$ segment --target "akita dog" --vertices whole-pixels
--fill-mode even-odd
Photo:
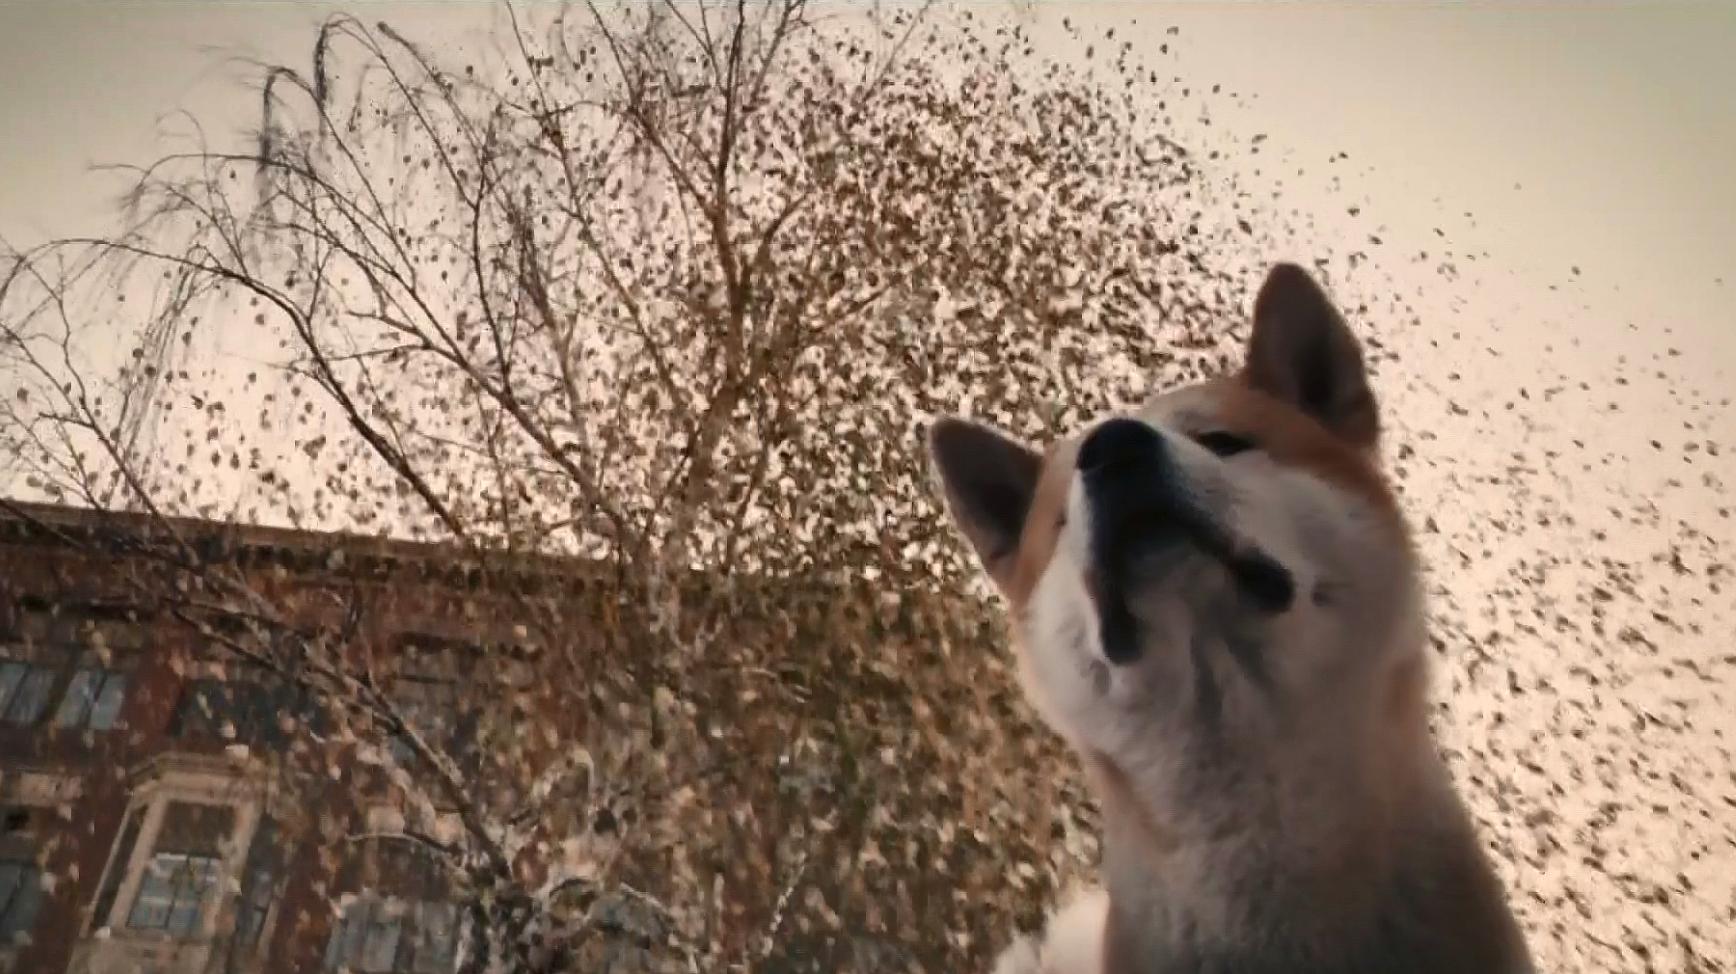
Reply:
[[[1254,303],[1251,337],[1240,373],[1158,395],[1134,412],[1101,420],[1039,452],[994,429],[954,417],[936,422],[929,443],[950,512],[1010,609],[1022,684],[1039,713],[1076,750],[1104,814],[1102,888],[1055,916],[1041,941],[1021,939],[1001,954],[997,974],[1517,974],[1533,970],[1527,948],[1428,728],[1428,651],[1417,563],[1398,504],[1377,464],[1378,416],[1359,345],[1324,291],[1302,268],[1282,263],[1271,269]]]

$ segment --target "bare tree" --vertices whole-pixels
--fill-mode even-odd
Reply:
[[[0,373],[18,382],[0,409],[0,445],[18,470],[11,489],[144,516],[159,528],[127,542],[163,568],[141,583],[210,644],[309,687],[345,728],[344,745],[408,741],[407,755],[379,759],[406,791],[462,820],[448,840],[401,828],[448,869],[471,911],[464,953],[470,970],[555,970],[621,929],[605,908],[622,896],[656,906],[668,955],[680,969],[795,969],[802,951],[829,970],[897,965],[835,946],[845,925],[934,946],[933,964],[980,961],[1015,910],[934,902],[920,919],[893,901],[918,880],[958,890],[1003,884],[1017,851],[978,849],[972,861],[898,828],[1013,836],[1048,819],[1043,793],[909,805],[896,822],[869,766],[896,742],[918,776],[963,773],[917,725],[1007,678],[974,660],[887,662],[887,642],[986,647],[974,618],[917,608],[970,577],[934,505],[919,434],[930,411],[969,409],[1014,428],[1067,427],[1146,386],[1217,365],[1242,288],[1202,170],[1162,131],[1175,91],[1122,41],[1094,38],[1086,69],[1037,57],[1022,26],[901,7],[823,17],[805,1],[573,7],[537,26],[511,22],[493,59],[459,65],[386,26],[338,15],[316,33],[310,70],[266,66],[256,144],[235,151],[204,144],[138,169],[126,232],[15,253],[0,275]],[[257,571],[192,542],[183,516],[335,529],[435,542],[469,572],[479,643],[516,648],[509,707],[494,716],[480,766],[425,736],[388,692],[390,666],[357,651],[366,588],[286,595]],[[950,732],[987,750],[970,788],[1031,771],[1021,714],[999,703]],[[639,823],[599,845],[597,822],[630,804]],[[1035,902],[1059,867],[1027,844]],[[782,795],[777,813],[742,809],[760,794]]]

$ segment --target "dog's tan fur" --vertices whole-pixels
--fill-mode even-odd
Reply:
[[[1427,728],[1428,662],[1416,565],[1399,505],[1377,463],[1379,421],[1357,344],[1318,286],[1299,268],[1280,264],[1260,291],[1246,365],[1235,375],[1160,395],[1131,414],[1162,434],[1179,481],[1234,532],[1293,567],[1297,603],[1268,617],[1246,606],[1210,559],[1182,555],[1129,591],[1142,627],[1140,655],[1129,663],[1107,663],[1094,630],[1100,583],[1083,524],[1096,516],[1075,466],[1087,429],[1036,453],[987,428],[951,419],[937,424],[931,442],[950,507],[1011,610],[1022,682],[1039,711],[1074,747],[1104,812],[1104,895],[1069,908],[1044,943],[1017,943],[1002,959],[998,974],[1168,974],[1172,972],[1339,974],[1377,970],[1509,974],[1531,970],[1524,943]],[[1254,453],[1216,458],[1191,442],[1209,432],[1230,433],[1258,444]],[[1081,960],[1081,942],[1098,948]]]

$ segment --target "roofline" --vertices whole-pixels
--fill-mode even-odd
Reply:
[[[110,542],[167,542],[176,537],[210,556],[240,556],[244,561],[316,571],[332,571],[331,554],[339,551],[350,568],[370,562],[385,570],[417,567],[458,575],[484,567],[484,560],[455,542],[422,542],[377,535],[289,528],[180,516],[163,516],[141,511],[124,511],[0,498],[0,543],[41,543],[64,547]],[[498,570],[516,570],[544,576],[566,574],[600,579],[609,566],[603,561],[543,554],[524,555],[518,565],[501,565]]]
[[[211,561],[230,559],[247,564],[280,567],[314,576],[342,571],[354,575],[388,575],[418,569],[420,581],[442,581],[454,587],[475,588],[485,572],[495,578],[516,576],[535,585],[564,580],[581,589],[606,581],[615,569],[607,560],[537,553],[498,553],[501,561],[489,565],[487,552],[482,557],[454,542],[418,542],[382,536],[291,528],[16,500],[0,497],[0,546],[19,543],[71,548],[168,540],[165,536],[171,530]],[[728,580],[734,584],[771,585],[787,596],[802,592],[825,600],[847,590],[876,587],[866,582],[735,574]],[[689,571],[686,581],[704,591],[723,579],[717,572]],[[943,593],[911,590],[893,593],[895,603],[907,598],[953,600]],[[333,552],[343,552],[342,564],[332,563]]]

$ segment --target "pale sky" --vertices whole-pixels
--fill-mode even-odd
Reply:
[[[1560,273],[1577,263],[1588,278],[1620,278],[1633,290],[1666,297],[1694,315],[1720,313],[1736,284],[1736,68],[1736,4],[1593,3],[1265,4],[1095,2],[1048,5],[1079,20],[1122,25],[1120,36],[1153,44],[1166,26],[1179,25],[1178,62],[1187,77],[1255,95],[1249,117],[1280,146],[1316,160],[1340,150],[1375,169],[1362,183],[1389,216],[1424,208],[1473,211],[1503,258]],[[114,184],[89,173],[91,164],[149,159],[169,112],[190,108],[221,138],[245,125],[256,105],[245,66],[223,61],[223,53],[239,53],[306,64],[311,26],[337,4],[288,2],[0,0],[0,236],[24,245],[54,234],[101,229]],[[449,51],[498,10],[478,2],[348,4],[367,21],[383,17]]]
[[[1262,4],[1053,3],[1052,10],[1107,24],[1138,19],[1143,30],[1120,32],[1136,42],[1179,24],[1178,59],[1189,77],[1257,94],[1257,117],[1276,143],[1308,152],[1341,150],[1376,166],[1370,192],[1391,188],[1390,207],[1411,195],[1471,210],[1539,264],[1572,262],[1655,279],[1660,287],[1703,292],[1731,266],[1736,244],[1736,4],[1495,3],[1441,4],[1298,3],[1279,8]],[[155,147],[161,115],[190,108],[221,134],[245,123],[257,100],[241,84],[247,68],[220,60],[224,51],[306,63],[310,27],[337,5],[323,3],[0,0],[0,233],[17,243],[101,224],[106,185],[86,172],[89,164],[146,159]],[[348,4],[366,20],[388,17],[412,34],[453,46],[464,28],[486,24],[496,9],[478,2]]]
[[[1449,716],[1445,738],[1548,971],[1696,970],[1690,955],[1736,957],[1736,825],[1729,774],[1736,731],[1736,588],[1728,575],[1736,557],[1736,407],[1736,3],[1430,3],[1158,4],[1048,3],[1036,27],[1065,15],[1148,49],[1171,39],[1176,69],[1195,88],[1220,83],[1246,101],[1213,100],[1213,131],[1267,134],[1258,165],[1283,174],[1284,203],[1316,215],[1310,238],[1274,242],[1275,258],[1355,249],[1375,230],[1387,242],[1369,260],[1420,306],[1423,322],[1357,321],[1385,343],[1377,384],[1407,458],[1397,474],[1434,578],[1433,627],[1452,648],[1439,679]],[[117,183],[87,172],[89,164],[153,158],[164,116],[183,107],[202,117],[213,139],[239,138],[258,106],[247,68],[222,60],[226,51],[305,66],[325,4],[0,1],[0,235],[14,245],[104,230]],[[351,4],[363,20],[384,19],[438,53],[456,56],[499,11],[476,2]],[[1442,245],[1437,227],[1455,251],[1488,254],[1450,285],[1406,255]],[[1197,126],[1179,139],[1212,138]]]

